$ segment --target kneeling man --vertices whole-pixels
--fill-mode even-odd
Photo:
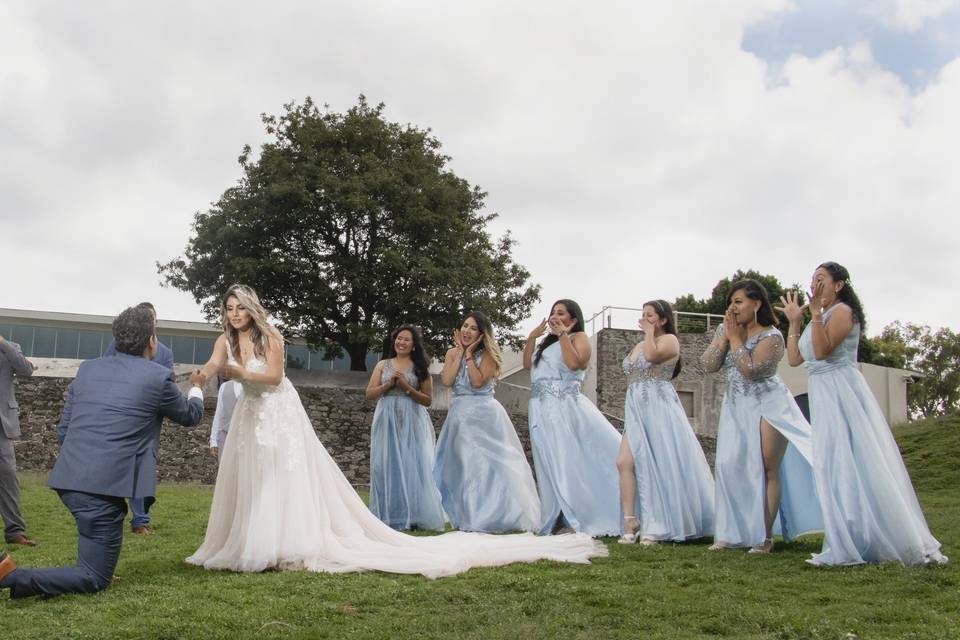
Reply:
[[[114,320],[112,328],[118,356],[84,361],[70,386],[58,430],[61,449],[48,483],[59,495],[76,520],[78,533],[78,560],[76,566],[38,569],[18,568],[7,554],[0,554],[0,588],[10,588],[12,599],[40,594],[49,596],[67,593],[91,593],[105,589],[111,582],[121,549],[126,508],[124,499],[155,496],[155,458],[152,445],[162,422],[157,417],[166,417],[184,426],[199,424],[203,413],[202,386],[205,380],[199,369],[191,375],[192,387],[186,399],[179,391],[172,371],[151,361],[157,349],[154,316],[150,309],[133,307],[125,310]]]

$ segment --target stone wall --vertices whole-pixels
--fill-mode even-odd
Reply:
[[[297,386],[303,404],[318,436],[353,485],[369,484],[369,436],[375,404],[366,401],[363,388]],[[22,439],[14,442],[19,469],[46,472],[53,468],[58,449],[56,427],[61,414],[66,389],[73,378],[51,377],[32,377],[18,381],[16,395],[21,408]],[[218,465],[208,450],[210,427],[215,407],[215,398],[208,397],[205,402],[204,419],[198,427],[188,429],[165,420],[161,434],[161,450],[158,468],[158,479],[162,481],[213,483]],[[512,419],[532,465],[526,414],[512,414]],[[446,415],[446,410],[429,410],[438,435]]]
[[[698,435],[712,438],[716,436],[720,408],[724,390],[723,374],[716,373],[706,374],[700,362],[700,357],[712,339],[713,333],[685,333],[680,335],[682,367],[681,373],[673,382],[690,417],[691,424]],[[597,406],[605,413],[622,417],[627,384],[622,368],[622,360],[640,340],[639,330],[611,329],[600,330],[597,335],[596,355],[597,359]]]

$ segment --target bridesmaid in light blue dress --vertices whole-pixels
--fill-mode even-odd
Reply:
[[[667,540],[679,541],[713,535],[715,482],[705,456],[671,382],[681,371],[680,346],[676,333],[672,308],[666,300],[655,300],[644,304],[640,324],[645,336],[623,361],[623,369],[630,380],[625,400],[625,428],[617,464],[620,474],[620,491],[624,533],[618,542],[628,545],[640,538],[642,544],[648,545]]]
[[[398,530],[419,529],[443,531],[444,517],[439,493],[433,479],[435,436],[433,424],[426,410],[432,399],[432,380],[428,371],[429,363],[419,329],[411,325],[403,325],[393,332],[390,353],[374,367],[366,392],[367,400],[377,400],[371,431],[370,466],[370,511],[386,525]]]
[[[713,341],[702,356],[702,363],[708,372],[724,369],[726,388],[720,415],[715,466],[716,474],[716,518],[713,550],[734,547],[749,547],[753,553],[770,553],[773,549],[773,535],[780,532],[786,541],[804,533],[822,530],[822,517],[816,495],[812,466],[812,449],[810,427],[789,391],[775,373],[784,351],[783,335],[773,326],[777,322],[764,287],[754,280],[745,279],[731,285],[726,316]]]
[[[579,306],[573,300],[559,300],[552,306],[550,317],[535,328],[528,337],[523,356],[524,367],[531,370],[531,394],[528,413],[531,443],[542,503],[541,534],[550,534],[557,528],[569,528],[593,536],[609,536],[622,534],[620,507],[618,503],[619,481],[616,463],[621,437],[617,430],[606,420],[594,404],[579,391],[591,354],[590,342],[583,330],[583,316]],[[536,340],[546,332],[548,326],[551,333],[536,346]]]
[[[795,294],[782,299],[784,312],[790,320],[788,351],[791,365],[805,364],[809,374],[809,394],[816,481],[824,515],[825,531],[822,550],[808,561],[815,565],[849,565],[870,562],[898,561],[905,565],[945,563],[949,560],[940,551],[940,544],[930,532],[890,428],[857,366],[857,351],[864,320],[862,307],[850,283],[848,270],[836,263],[827,262],[817,268],[813,276],[809,306],[813,318],[800,335],[804,312]]]
[[[453,387],[453,397],[438,441],[433,476],[441,494],[443,507],[453,526],[460,530],[492,533],[510,531],[535,531],[540,520],[540,505],[533,476],[515,429],[502,405],[494,397],[494,386],[503,360],[489,321],[481,312],[471,312],[454,335],[454,347],[447,351],[441,377],[442,383]]]

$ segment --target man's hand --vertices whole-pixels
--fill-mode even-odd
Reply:
[[[190,379],[191,385],[202,388],[207,383],[207,377],[201,369],[195,369],[191,374]]]

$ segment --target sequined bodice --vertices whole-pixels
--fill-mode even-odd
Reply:
[[[812,338],[812,323],[808,323],[799,340],[799,347],[806,368],[811,375],[824,372],[846,366],[856,366],[860,335],[860,324],[855,322],[851,330],[844,339],[827,358],[820,360],[815,359]],[[826,324],[836,305],[826,311],[823,315],[823,320]]]
[[[650,363],[646,358],[641,346],[637,351],[636,360],[631,361],[629,353],[624,359],[622,364],[624,372],[627,376],[629,384],[655,381],[664,382],[670,382],[678,358],[674,358],[659,364]]]
[[[544,349],[539,364],[534,364],[531,371],[531,396],[536,397],[547,395],[557,397],[579,394],[582,381],[586,374],[585,370],[572,371],[563,361],[560,343],[555,343]]]
[[[783,384],[776,374],[778,365],[783,356],[784,346],[782,334],[775,328],[770,327],[748,338],[742,346],[735,350],[727,348],[723,355],[722,367],[726,381],[726,397],[732,401],[742,396],[750,396],[757,398],[765,393],[779,389]],[[717,370],[709,365],[709,361],[716,362],[721,354],[712,346],[703,357],[708,370]],[[773,341],[762,355],[758,353],[757,347],[765,341]],[[723,335],[723,325],[717,329],[718,335]]]
[[[679,403],[679,399],[671,382],[678,357],[659,364],[650,363],[646,358],[641,347],[638,351],[636,360],[631,361],[629,353],[624,359],[622,365],[628,380],[628,398],[632,396],[637,398],[643,403],[649,402],[651,397],[656,397],[663,401]]]
[[[453,386],[453,392],[455,396],[492,396],[494,392],[495,380],[493,377],[486,383],[482,387],[474,388],[471,383],[467,369],[467,360],[462,360],[458,374]],[[474,363],[479,367],[483,354],[474,354]]]
[[[381,371],[381,384],[388,382],[394,375],[397,370],[393,358],[385,361]],[[420,382],[415,373],[412,364],[404,374],[404,377],[409,385],[415,389],[420,389]],[[395,386],[382,395],[387,396],[406,396],[405,390],[397,386]]]

